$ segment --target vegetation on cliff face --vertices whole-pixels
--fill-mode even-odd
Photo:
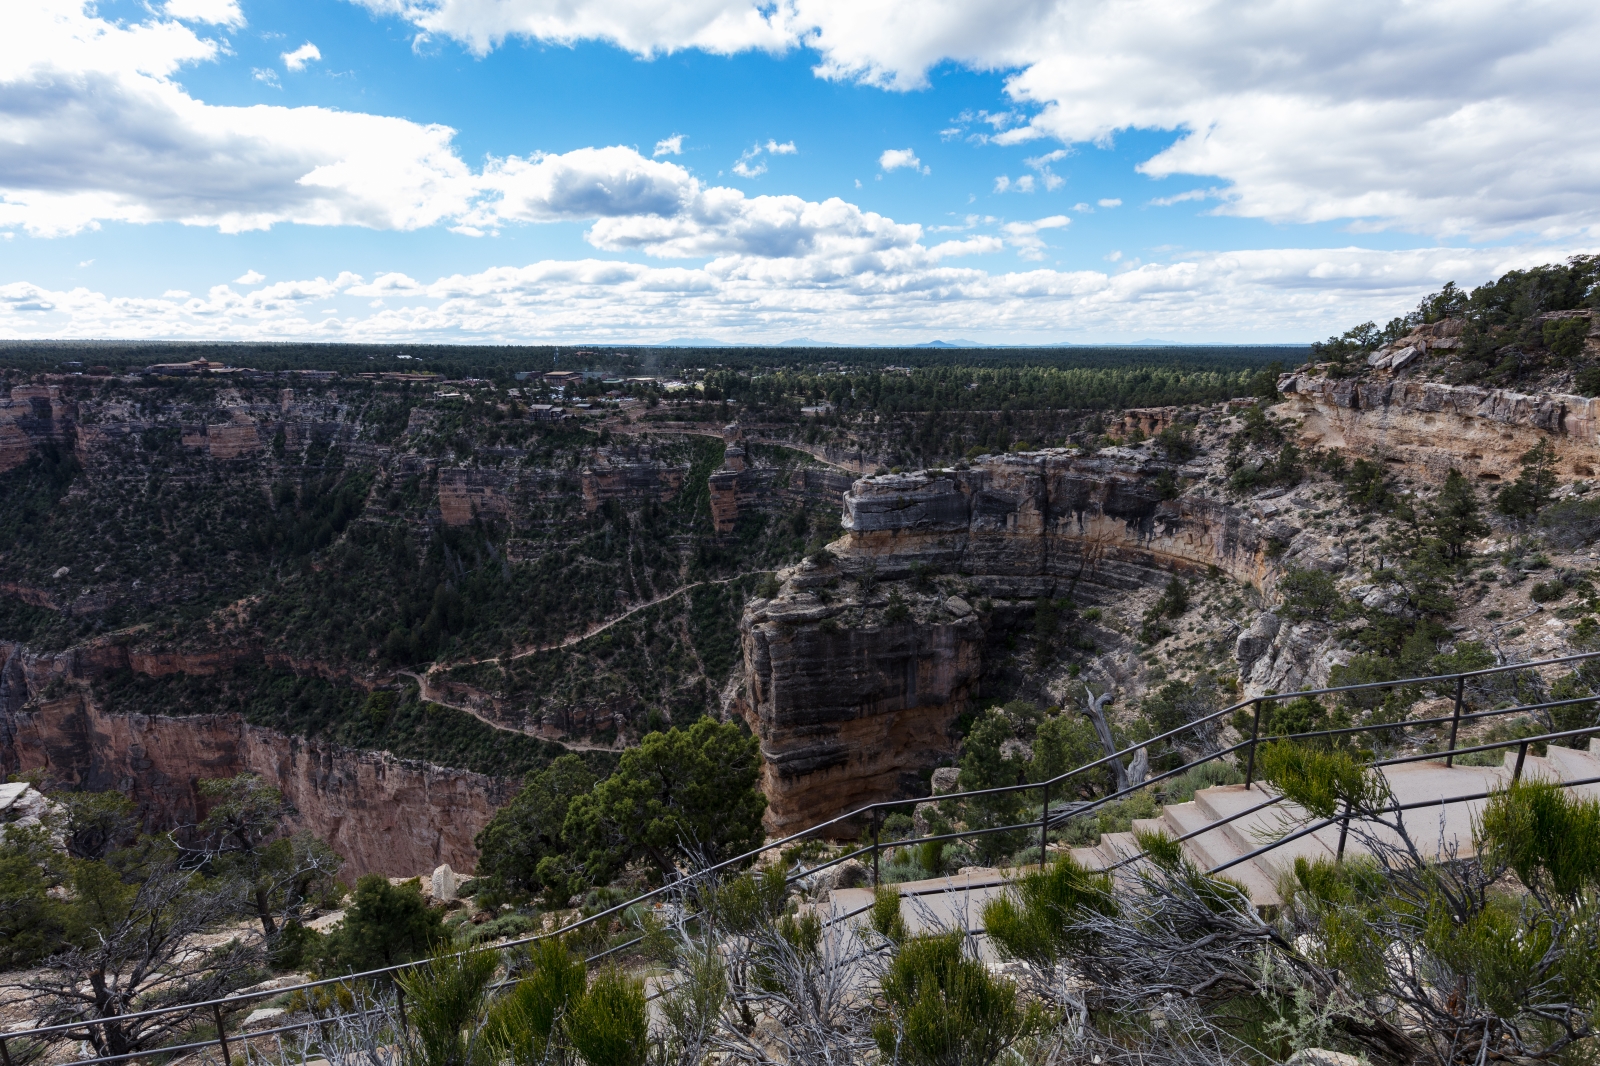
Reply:
[[[1451,283],[1421,301],[1415,311],[1393,318],[1382,328],[1369,321],[1311,347],[1313,362],[1331,361],[1339,373],[1355,373],[1369,354],[1412,333],[1417,327],[1454,320],[1460,327],[1454,347],[1439,349],[1421,364],[1431,375],[1451,383],[1600,395],[1600,351],[1585,339],[1594,333],[1591,314],[1600,307],[1600,256],[1580,254],[1562,263],[1511,271],[1468,292]]]
[[[177,674],[154,678],[124,670],[106,675],[92,686],[91,694],[102,709],[110,713],[185,716],[237,712],[248,723],[292,735],[322,739],[351,749],[388,751],[397,756],[497,776],[516,777],[540,768],[564,752],[559,745],[521,733],[498,730],[465,712],[421,699],[415,684],[371,691],[316,676],[258,664],[243,664],[215,675]],[[609,766],[614,757],[602,750],[583,754],[597,769]]]

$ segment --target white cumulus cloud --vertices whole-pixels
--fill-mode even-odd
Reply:
[[[1031,259],[1042,259],[1047,245],[1039,235],[1041,231],[1064,228],[1070,225],[1071,219],[1064,215],[1055,215],[1031,221],[1006,223],[1002,228],[1007,235],[1006,242],[1015,249],[1022,258]]]
[[[1354,247],[1189,253],[1160,262],[1122,264],[1111,271],[1035,269],[998,274],[939,261],[994,248],[959,242],[936,246],[937,256],[891,240],[882,251],[857,251],[841,245],[833,257],[795,258],[719,257],[698,268],[585,259],[500,266],[423,281],[394,271],[367,281],[354,274],[279,283],[242,293],[222,283],[193,298],[176,290],[156,299],[78,288],[56,291],[23,280],[0,284],[0,334],[30,338],[120,336],[135,338],[616,342],[647,342],[714,331],[758,343],[823,330],[843,341],[918,342],[945,330],[1002,342],[1170,336],[1193,340],[1302,340],[1325,336],[1364,319],[1384,320],[1413,307],[1420,296],[1451,280],[1470,286],[1508,270],[1546,262],[1593,246],[1393,250]],[[381,306],[329,318],[320,313],[335,295],[381,301]],[[1060,228],[1059,215],[1015,225],[1017,239]],[[849,212],[820,203],[812,210]]]
[[[255,285],[265,280],[266,276],[252,269],[246,271],[246,273],[234,279],[234,283],[244,285]]]
[[[246,21],[236,0],[167,0],[162,9],[167,16],[175,19],[208,23],[234,29],[244,26]]]
[[[904,149],[890,149],[883,151],[879,158],[879,167],[886,172],[904,168],[916,170],[922,167],[922,162],[911,148]]]
[[[1036,0],[918,5],[832,0],[634,0],[627,4],[580,0],[360,0],[370,8],[408,19],[425,33],[454,37],[481,52],[512,36],[562,43],[604,39],[643,56],[693,47],[720,54],[756,49],[777,53],[802,44],[819,52],[818,74],[899,89],[924,87],[929,69],[942,62],[1010,71],[1011,110],[961,117],[995,130],[982,138],[1004,145],[1051,138],[1066,144],[1106,142],[1127,130],[1172,131],[1177,139],[1140,166],[1152,178],[1194,175],[1222,183],[1215,211],[1281,222],[1352,221],[1357,228],[1398,228],[1431,235],[1491,238],[1600,232],[1600,122],[1591,121],[1600,92],[1600,67],[1589,52],[1600,27],[1600,7],[1589,0],[1552,0],[1534,5],[1326,0],[1241,6],[1213,0],[1174,4],[1140,0]]]
[[[287,69],[292,72],[302,72],[310,62],[322,60],[321,54],[316,45],[311,42],[307,42],[300,47],[289,52],[282,53],[281,57]]]
[[[657,141],[654,149],[653,156],[658,157],[665,155],[682,155],[684,135],[680,134],[675,134]]]
[[[173,221],[237,232],[286,222],[402,229],[431,225],[464,212],[474,192],[471,173],[452,149],[452,129],[394,118],[314,107],[212,106],[190,96],[173,78],[182,67],[215,59],[221,46],[179,22],[155,17],[141,24],[100,18],[81,0],[36,0],[10,10],[7,35],[0,39],[0,229],[22,228],[39,235],[70,233],[107,221],[144,222]]]

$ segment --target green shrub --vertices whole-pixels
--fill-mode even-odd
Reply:
[[[868,916],[871,927],[882,936],[897,944],[905,939],[907,931],[901,912],[901,896],[898,889],[886,885],[875,888],[873,903]]]
[[[1290,568],[1280,580],[1277,587],[1283,598],[1283,610],[1289,617],[1299,620],[1315,617],[1326,618],[1340,599],[1333,575],[1321,570]]]
[[[1343,485],[1347,501],[1360,510],[1371,512],[1388,510],[1394,499],[1386,469],[1381,461],[1371,461],[1358,458],[1352,465],[1349,473],[1344,479]]]
[[[1049,970],[1065,955],[1077,952],[1084,944],[1073,926],[1082,911],[1110,914],[1117,913],[1110,875],[1085,870],[1069,855],[1063,855],[1047,869],[1026,875],[1005,893],[986,904],[982,916],[985,930],[1004,955]]]
[[[1033,744],[1032,757],[1027,770],[1028,779],[1037,782],[1051,779],[1101,758],[1104,752],[1093,725],[1080,715],[1064,711],[1038,724]],[[1110,768],[1104,768],[1076,775],[1065,786],[1074,790],[1088,789],[1103,792],[1110,783]]]
[[[1556,357],[1563,360],[1572,360],[1582,352],[1590,321],[1582,318],[1568,318],[1544,322],[1541,333],[1545,344]]]
[[[516,1066],[540,1066],[549,1061],[552,1042],[559,1038],[558,1027],[570,1004],[582,997],[587,986],[584,962],[573,955],[562,941],[552,938],[535,943],[531,950],[530,966],[525,976],[493,1003],[484,1027],[489,1046]]]
[[[488,951],[451,952],[447,949],[423,965],[397,977],[409,1001],[408,1019],[413,1036],[414,1052],[412,1059],[422,1066],[468,1066],[477,1061],[486,995],[498,964],[495,953]]]
[[[884,619],[887,624],[901,624],[910,620],[911,614],[909,606],[905,602],[899,588],[891,589],[888,603],[884,612]]]
[[[1324,750],[1288,741],[1276,741],[1261,750],[1257,760],[1262,776],[1274,784],[1285,796],[1320,818],[1332,817],[1347,805],[1359,810],[1370,806],[1382,790],[1381,779],[1356,756],[1348,752]]]
[[[1574,388],[1578,394],[1587,397],[1600,396],[1600,365],[1591,365],[1582,369],[1575,375]]]
[[[1175,423],[1163,429],[1156,437],[1156,442],[1170,462],[1185,462],[1197,455],[1197,448],[1188,425]]]
[[[885,1060],[916,1066],[989,1066],[1036,1021],[1033,1015],[1017,1007],[1015,987],[1008,981],[991,973],[981,961],[964,957],[962,949],[963,934],[958,931],[938,936],[920,937],[904,942],[881,982],[889,1016],[874,1027],[874,1035]]]
[[[1496,509],[1504,515],[1521,518],[1529,518],[1537,514],[1550,500],[1556,486],[1555,453],[1548,440],[1542,438],[1535,447],[1524,453],[1521,459],[1521,470],[1516,480],[1501,490],[1496,498]]]
[[[596,975],[583,997],[572,1003],[565,1017],[564,1024],[568,1041],[589,1066],[642,1066],[648,1059],[649,1050],[645,992],[643,982],[614,969],[607,969]]]
[[[1548,541],[1555,547],[1570,549],[1590,544],[1600,537],[1600,498],[1587,499],[1567,499],[1551,505],[1540,514],[1538,523]]]
[[[1476,833],[1479,853],[1489,864],[1501,864],[1513,870],[1524,885],[1571,899],[1600,884],[1600,801],[1576,795],[1552,782],[1525,778],[1492,795],[1484,808]]]
[[[1538,603],[1553,602],[1564,598],[1569,590],[1566,584],[1560,580],[1552,580],[1538,583],[1530,587],[1529,594],[1531,600]]]
[[[440,912],[429,907],[422,897],[418,880],[414,879],[395,886],[380,874],[370,874],[358,879],[343,918],[327,939],[328,956],[335,972],[357,972],[396,964],[429,955],[447,937]]]

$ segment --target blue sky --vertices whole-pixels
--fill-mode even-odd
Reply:
[[[1566,58],[1575,27],[1596,17],[1584,4],[1517,17],[1508,9],[1415,5],[1403,18],[1382,6],[1304,4],[1291,18],[1276,8],[1044,3],[923,7],[815,0],[754,8],[729,0],[555,3],[550,0],[367,0],[356,2],[19,0],[28,10],[0,57],[0,335],[655,342],[684,336],[762,343],[801,337],[886,344],[958,337],[1003,344],[1065,340],[1300,341],[1402,310],[1448,279],[1466,283],[1600,245],[1593,64]]]

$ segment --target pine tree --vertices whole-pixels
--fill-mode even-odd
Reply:
[[[1468,554],[1468,544],[1475,539],[1486,535],[1491,531],[1480,515],[1478,501],[1471,481],[1452,467],[1442,488],[1428,509],[1428,531],[1446,558],[1455,561]]]

